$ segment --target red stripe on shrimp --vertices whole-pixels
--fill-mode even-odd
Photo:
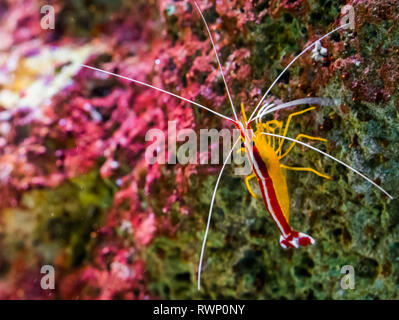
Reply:
[[[284,215],[280,205],[278,201],[272,180],[268,172],[267,168],[265,164],[262,160],[258,150],[254,145],[253,149],[254,161],[255,162],[253,168],[256,175],[257,175],[259,184],[265,205],[269,213],[273,219],[276,223],[284,237],[289,236],[293,231],[289,225]]]

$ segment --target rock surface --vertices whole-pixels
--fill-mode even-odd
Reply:
[[[284,162],[289,165],[310,166],[333,177],[331,182],[310,173],[288,171],[287,176],[291,202],[291,222],[295,229],[311,234],[318,242],[315,247],[284,251],[278,243],[279,233],[260,200],[252,198],[246,189],[243,178],[235,175],[231,166],[227,167],[218,192],[206,250],[201,292],[196,289],[197,265],[210,202],[220,165],[149,164],[145,161],[146,133],[153,127],[167,133],[168,121],[177,120],[177,129],[232,128],[230,124],[167,95],[78,66],[83,63],[156,85],[231,116],[229,103],[205,29],[197,12],[190,1],[159,0],[155,1],[92,1],[89,7],[78,1],[51,1],[56,13],[54,30],[40,29],[40,4],[35,1],[8,1],[0,6],[2,44],[0,48],[0,299],[48,298],[53,299],[239,298],[245,299],[397,299],[399,278],[399,152],[399,93],[398,89],[399,5],[396,0],[303,0],[291,1],[263,0],[199,1],[216,41],[225,73],[235,104],[245,103],[247,112],[252,110],[279,72],[306,46],[339,25],[341,8],[348,3],[355,9],[355,31],[341,31],[321,41],[328,55],[319,61],[312,59],[310,52],[299,59],[272,90],[269,99],[287,101],[308,96],[340,99],[340,107],[321,107],[294,120],[288,136],[305,133],[326,138],[328,143],[311,143],[364,173],[394,196],[393,201],[344,167],[298,145]],[[56,290],[42,290],[40,268],[46,264],[54,265],[56,274]],[[355,271],[355,290],[341,289],[341,267],[351,264]],[[292,109],[274,115],[284,121]]]

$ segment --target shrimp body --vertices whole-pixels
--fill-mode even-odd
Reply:
[[[285,175],[281,168],[279,158],[277,153],[267,141],[266,136],[259,134],[258,129],[253,135],[249,122],[246,126],[239,122],[237,125],[241,133],[241,138],[244,142],[245,150],[252,168],[254,174],[257,180],[266,209],[276,224],[281,234],[280,239],[280,243],[283,248],[305,246],[311,244],[315,244],[315,240],[311,237],[303,233],[297,232],[292,229],[289,223],[290,210],[289,197]]]

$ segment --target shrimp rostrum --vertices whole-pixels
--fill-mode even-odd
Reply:
[[[130,78],[90,66],[82,65],[84,67],[118,77],[161,92],[190,103],[194,106],[212,113],[217,116],[233,123],[240,132],[240,136],[235,142],[219,173],[213,193],[200,255],[198,270],[198,291],[201,284],[201,274],[206,242],[209,230],[216,194],[222,174],[233,151],[240,142],[242,147],[237,151],[245,153],[252,168],[252,173],[245,178],[245,183],[251,195],[257,197],[251,188],[250,179],[256,179],[267,211],[277,226],[281,234],[279,242],[283,248],[297,248],[315,244],[316,242],[311,236],[293,229],[289,223],[290,213],[290,203],[287,183],[285,176],[285,170],[302,171],[317,175],[326,179],[331,179],[327,174],[319,172],[313,168],[299,167],[292,167],[282,164],[281,160],[289,154],[296,144],[304,146],[344,166],[372,184],[391,199],[393,198],[388,192],[353,167],[305,142],[310,140],[327,141],[323,138],[310,136],[305,133],[298,134],[295,138],[287,137],[288,130],[292,119],[315,109],[314,105],[330,106],[336,105],[336,101],[332,99],[312,97],[299,99],[279,104],[268,104],[263,102],[274,86],[291,65],[323,39],[335,32],[349,27],[349,23],[342,25],[331,31],[308,46],[290,62],[274,81],[263,96],[254,109],[248,119],[245,113],[244,107],[241,103],[241,118],[238,117],[225,77],[216,47],[209,27],[196,0],[192,1],[202,19],[212,45],[229,100],[233,117],[229,117],[203,105],[158,87]],[[263,121],[264,116],[273,115],[276,111],[302,105],[313,105],[302,110],[291,113],[285,122],[276,120]]]

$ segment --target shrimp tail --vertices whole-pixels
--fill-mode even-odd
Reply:
[[[300,232],[292,231],[289,236],[285,237],[282,234],[280,237],[280,244],[284,249],[291,248],[298,248],[302,246],[314,245],[316,242],[312,237],[304,233]]]

